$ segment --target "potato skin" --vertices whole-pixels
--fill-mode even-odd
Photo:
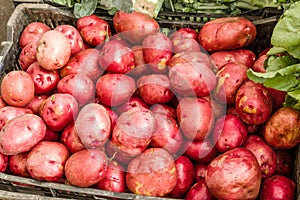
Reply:
[[[18,176],[25,177],[30,177],[30,175],[27,169],[27,159],[29,151],[24,153],[20,153],[15,155],[11,155],[9,158],[9,161],[8,166],[11,173]]]
[[[166,151],[160,148],[149,148],[140,155],[132,160],[129,164],[127,169],[126,178],[126,184],[129,190],[135,194],[142,195],[158,197],[160,196],[164,196],[172,191],[176,184],[177,180],[177,173],[174,160],[170,154]]]
[[[36,57],[36,53],[37,41],[33,42],[28,43],[23,49],[22,49],[18,59],[18,61],[22,70],[26,71],[29,66],[33,63],[37,61]]]
[[[0,109],[0,131],[6,123],[10,120],[16,117],[26,114],[33,114],[33,113],[30,109],[26,108],[23,108],[11,106],[6,106]]]
[[[1,129],[0,134],[0,152],[6,155],[13,155],[25,152],[30,150],[43,139],[46,133],[46,126],[41,117],[33,114],[25,114],[14,118],[8,121],[5,126]]]
[[[205,181],[209,191],[214,196],[218,199],[256,199],[259,194],[260,187],[261,183],[261,171],[258,163],[254,154],[250,151],[242,147],[238,147],[228,151],[220,155],[210,162],[207,168],[207,171],[205,175]]]
[[[245,18],[241,17],[226,17],[224,18],[220,18],[212,20],[204,24],[200,30],[198,40],[202,47],[208,51],[213,52],[225,50],[232,50],[244,47],[252,43],[256,37],[257,31],[255,26],[252,22]]]

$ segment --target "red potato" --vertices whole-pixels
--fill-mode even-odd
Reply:
[[[220,155],[210,162],[207,168],[207,172],[205,176],[205,182],[209,191],[212,195],[218,199],[256,199],[259,194],[261,183],[261,170],[256,158],[252,152],[242,147],[238,147],[228,151]]]
[[[43,139],[41,140],[43,141],[47,141],[58,142],[61,136],[59,132],[56,132],[49,129],[48,130],[47,128],[46,133]]]
[[[2,80],[1,85],[1,96],[5,103],[11,106],[20,107],[25,107],[31,102],[34,97],[35,89],[34,82],[29,74],[24,71],[11,71],[5,75]]]
[[[186,51],[189,52],[196,52],[201,51],[201,48],[197,40],[192,38],[186,37],[187,38],[175,37],[171,40],[172,42],[172,49],[174,54]]]
[[[23,108],[11,106],[6,106],[0,109],[0,131],[3,128],[8,121],[16,117],[26,114],[33,114],[33,112],[29,109],[27,108]]]
[[[245,144],[248,136],[248,133],[246,127],[240,118],[234,115],[230,114],[226,114],[225,116],[222,116],[217,119],[213,130],[212,135],[215,145],[219,152],[224,152],[232,149],[238,147],[240,147]]]
[[[9,163],[10,156],[2,154],[1,152],[0,155],[0,172],[5,172],[8,167],[8,163]]]
[[[217,82],[216,76],[215,75],[212,71],[212,70],[206,67],[196,67],[197,63],[183,63],[179,63],[172,67],[169,71],[169,77],[172,89],[174,90],[174,93],[178,93],[178,95],[186,96],[201,97],[208,96],[215,89]]]
[[[151,105],[159,103],[166,103],[170,101],[174,97],[174,93],[172,92],[169,77],[163,74],[150,74],[152,75],[147,75],[140,77],[137,81],[137,85],[140,97],[148,104]]]
[[[155,104],[151,106],[150,109],[151,110],[153,114],[162,114],[167,116],[168,117],[172,118],[176,120],[177,116],[176,118],[176,109],[174,107],[168,106],[164,104]]]
[[[177,173],[176,166],[174,160],[170,154],[166,151],[160,148],[149,148],[140,155],[132,160],[129,164],[127,169],[126,178],[126,184],[128,188],[132,193],[140,195],[152,196],[155,197],[164,196],[168,194],[173,190],[176,185],[177,179]]]
[[[0,108],[2,108],[6,106],[7,106],[7,105],[1,96],[0,97]]]
[[[225,50],[232,50],[240,48],[245,47],[250,44],[255,40],[257,32],[256,27],[251,21],[245,18],[241,17],[226,17],[222,18],[218,18],[205,23],[201,29],[199,33],[198,40],[201,46],[209,52],[213,52]]]
[[[118,149],[118,147],[112,143],[113,142],[108,141],[105,146],[105,152],[109,158],[110,160],[114,160],[121,164],[125,167],[125,166],[127,167],[129,163],[135,156],[133,156],[122,151]]]
[[[156,125],[156,130],[153,135],[150,143],[149,146],[162,148],[166,150],[172,155],[174,155],[179,150],[181,146],[183,141],[182,137],[183,137],[176,120],[164,114],[153,113],[154,117],[155,115],[157,127]]]
[[[203,52],[181,52],[172,56],[170,60],[169,61],[168,67],[171,68],[177,64],[180,63],[190,63],[194,65],[197,68],[207,67],[208,68],[213,69],[213,65],[209,56],[209,55]]]
[[[35,90],[35,94],[45,94],[53,92],[56,88],[58,83],[60,80],[60,76],[58,70],[52,70],[50,71],[45,69],[40,66],[38,62],[33,62],[28,68],[26,72],[30,75],[34,83]]]
[[[83,50],[83,40],[79,32],[76,27],[67,24],[63,24],[63,25],[56,26],[54,30],[56,30],[62,32],[65,36],[70,42],[71,51],[71,55],[73,55],[82,50]]]
[[[22,32],[19,40],[19,44],[20,48],[24,48],[27,44],[31,42],[38,41],[42,34],[52,29],[47,25],[43,23],[39,22],[32,22],[27,25]]]
[[[194,167],[195,172],[194,181],[197,182],[200,180],[205,178],[205,176],[207,169],[208,164],[196,163],[195,162]]]
[[[43,139],[46,133],[46,125],[43,121],[41,117],[33,114],[26,114],[19,116],[12,119],[7,122],[0,132],[0,152],[6,155],[13,155],[29,151],[30,150]]]
[[[97,80],[96,85],[96,95],[101,103],[108,106],[117,106],[122,104],[128,101],[136,89],[136,84],[134,79],[129,76],[122,74],[118,74],[112,73],[110,74],[106,74],[102,76]]]
[[[89,48],[81,51],[72,56],[64,67],[59,70],[61,77],[64,77],[70,74],[83,74],[89,77],[91,80],[96,81],[100,76],[103,72],[100,68],[98,62],[99,55],[100,51],[96,49]]]
[[[120,42],[116,40],[113,40],[106,42],[103,47],[100,51],[99,58],[99,64],[102,69],[112,73],[118,73],[125,74],[135,67],[134,57],[134,53],[133,52],[129,47],[125,46]]]
[[[170,38],[171,40],[176,37],[187,38],[192,38],[196,40],[198,39],[198,35],[197,31],[191,28],[179,28],[179,29],[175,31],[175,32],[170,35]]]
[[[88,187],[93,185],[97,183],[106,177],[107,170],[108,166],[108,160],[104,152],[100,150],[96,149],[92,149],[88,150],[84,149],[75,153],[70,156],[66,162],[64,170],[67,181],[72,185],[80,187]]]
[[[268,57],[266,54],[262,54],[264,55],[259,56],[254,63],[252,67],[253,71],[258,72],[264,72],[262,73],[266,72],[265,65],[265,61],[266,61]]]
[[[263,181],[262,186],[260,196],[259,196],[261,200],[294,200],[296,197],[296,186],[295,182],[291,179],[281,175],[275,175]]]
[[[110,161],[108,165],[108,167],[106,175],[104,179],[103,179],[99,182],[96,185],[97,188],[104,190],[116,192],[126,192],[127,188],[126,189],[125,176],[125,171],[124,167],[119,164],[118,162],[114,161]]]
[[[41,37],[38,42],[37,49],[36,57],[38,62],[40,66],[47,70],[57,70],[63,67],[67,63],[70,58],[71,54],[71,48],[69,40],[66,38],[64,34],[56,30],[51,30],[46,32],[41,36]]]
[[[42,141],[33,148],[29,153],[27,159],[27,164],[26,162],[27,169],[32,178],[45,181],[53,182],[57,181],[63,177],[64,173],[64,166],[69,156],[69,153],[66,147],[62,144],[58,142]]]
[[[121,34],[120,34],[113,34],[109,39],[109,40],[113,40],[117,41],[123,45],[124,46],[131,48],[132,46],[129,42],[128,44],[128,40],[127,42],[124,38],[123,39]]]
[[[179,156],[175,161],[175,165],[177,173],[177,181],[176,185],[172,191],[170,193],[171,196],[176,198],[183,197],[188,191],[192,185],[193,184],[194,176],[194,166],[193,164],[188,157],[184,156]]]
[[[26,71],[31,64],[37,61],[36,55],[37,41],[33,42],[28,43],[23,49],[22,49],[18,59],[18,61],[22,70],[25,71]]]
[[[211,97],[213,96],[208,96],[204,97],[201,98],[207,99],[210,103],[211,103],[215,119],[216,118],[217,118],[221,116],[226,114],[227,109],[227,105],[225,104],[220,103],[218,102],[213,98]]]
[[[156,120],[152,113],[149,109],[134,107],[123,113],[119,117],[112,133],[111,142],[118,149],[130,155],[134,156],[142,153],[147,147],[150,142],[153,135],[156,129]]]
[[[111,124],[110,117],[107,111],[102,105],[94,103],[90,103],[86,105],[79,111],[77,118],[75,122],[75,128],[82,143],[86,148],[98,148],[105,145],[111,134]]]
[[[22,153],[10,156],[8,165],[10,173],[12,173],[14,175],[24,177],[30,177],[30,175],[27,169],[27,161],[28,153],[30,152],[25,152],[27,153]]]
[[[111,124],[111,130],[113,130],[115,126],[116,122],[118,118],[118,114],[113,109],[106,106],[103,106],[106,110],[107,111],[110,118]]]
[[[94,83],[90,78],[83,74],[70,74],[60,79],[57,85],[57,91],[60,93],[66,93],[71,95],[75,97],[77,101],[79,106],[83,106],[93,101],[93,99],[95,96],[95,87]]]
[[[131,108],[135,107],[139,107],[149,109],[149,106],[138,96],[133,96],[128,100],[130,101],[125,102],[125,103],[118,106],[114,108],[113,108],[116,112],[117,113],[119,114],[117,115],[123,114],[121,113],[125,112]]]
[[[185,198],[185,200],[216,200],[216,199],[209,191],[206,185],[204,178],[202,178],[193,185],[188,192]]]
[[[198,98],[185,97],[180,100],[176,110],[179,126],[183,133],[188,139],[193,140],[202,140],[207,137],[210,133],[213,127],[214,121],[214,117],[212,107],[209,101],[205,100],[206,99]]]
[[[77,116],[79,108],[78,104],[76,100],[72,95],[68,94],[55,93],[47,98],[43,103],[40,108],[40,112],[39,113],[42,118],[50,129],[54,131],[61,131],[74,120]]]
[[[283,107],[283,103],[285,102],[285,99],[287,92],[278,90],[273,88],[267,88],[269,93],[272,98],[273,106],[272,111],[274,112],[278,110],[279,108]]]
[[[270,95],[267,89],[262,84],[256,83],[252,81],[247,81],[241,85],[237,92],[236,97],[236,102],[235,107],[238,114],[243,121],[248,124],[253,125],[261,125],[265,123],[269,118],[271,116],[272,110],[272,100]]]
[[[172,48],[172,42],[166,35],[161,32],[156,32],[158,33],[153,33],[146,36],[143,41],[142,43],[143,55],[145,63],[147,63],[149,67],[153,72],[158,73],[163,73],[167,71],[168,62],[172,56],[173,55]]]
[[[192,160],[198,163],[207,164],[211,162],[214,158],[218,156],[219,153],[214,145],[213,141],[211,139],[207,138],[208,139],[201,140],[187,141],[187,146],[185,150],[184,155],[185,155]]]
[[[78,135],[77,129],[75,127],[74,123],[73,123],[69,125],[62,131],[61,138],[61,143],[63,143],[68,149],[71,155],[83,149],[85,149],[85,147],[82,143]]]
[[[147,75],[151,73],[151,71],[148,66],[145,62],[143,55],[143,50],[141,45],[134,45],[136,46],[132,46],[131,49],[132,50],[134,55],[134,59],[135,67],[126,73],[131,76],[138,77],[145,75]]]
[[[247,140],[244,146],[244,148],[245,148],[251,151],[256,157],[261,169],[262,175],[262,179],[266,179],[270,177],[275,173],[277,161],[275,151],[265,142],[263,138],[257,135],[250,135]]]
[[[246,65],[242,65],[234,63],[228,63],[223,66],[216,74],[218,81],[216,88],[213,92],[214,99],[221,103],[226,103],[227,105],[235,103],[237,91],[241,86],[244,83],[248,80],[247,73],[247,67],[244,66]]]
[[[221,51],[215,52],[210,55],[211,59],[213,63],[214,69],[215,71],[219,70],[224,66],[229,63],[234,63],[246,66],[248,68],[246,69],[252,68],[252,67],[256,61],[256,55],[251,50],[247,49],[235,49],[237,50]]]
[[[288,149],[292,148],[296,146],[300,143],[300,111],[299,111],[295,109],[286,107],[282,107],[273,114],[268,120],[264,128],[263,132],[263,136],[267,143],[272,147],[282,149]]]
[[[43,101],[47,99],[49,96],[42,94],[40,95],[35,95],[33,99],[26,107],[27,108],[31,110],[33,114],[37,114],[38,115],[39,113],[40,105],[42,105]]]
[[[137,44],[141,44],[143,40],[147,35],[158,32],[160,27],[156,20],[149,16],[149,15],[138,12],[126,13],[121,11],[117,11],[119,12],[116,12],[113,18],[113,26],[117,33],[122,33],[121,36],[127,41],[135,45]]]
[[[97,46],[103,44],[106,38],[111,36],[111,33],[110,24],[105,20],[96,15],[91,15],[89,16],[85,16],[78,19],[77,22],[76,27],[80,33],[84,41],[89,44],[93,46]]]
[[[276,169],[274,174],[281,175],[285,175],[283,176],[289,177],[293,174],[292,173],[294,166],[294,159],[291,151],[286,149],[274,149],[276,156]]]

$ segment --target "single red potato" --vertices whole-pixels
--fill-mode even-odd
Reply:
[[[42,118],[37,115],[31,114],[25,114],[20,116],[19,116],[12,119],[7,122],[0,132],[0,152],[6,155],[13,155],[29,151],[30,150],[43,139],[46,133],[46,125],[43,121]]]
[[[108,166],[108,161],[106,156],[104,152],[100,150],[96,149],[91,149],[89,150],[85,149],[75,153],[70,156],[66,162],[64,170],[67,181],[72,185],[80,187],[88,187],[93,185],[97,183],[106,177],[107,170]]]
[[[85,147],[82,143],[78,135],[77,129],[75,127],[74,123],[73,123],[69,125],[62,131],[61,138],[61,143],[63,143],[68,149],[71,155],[83,149],[85,149]]]
[[[266,61],[268,57],[266,54],[262,54],[264,55],[259,56],[255,61],[252,67],[253,71],[258,72],[266,72],[265,65],[265,61]]]
[[[26,71],[29,66],[33,63],[37,61],[36,56],[37,41],[33,42],[28,43],[23,49],[22,49],[18,59],[18,61],[22,70]]]
[[[196,52],[201,51],[201,48],[197,40],[189,37],[184,38],[180,37],[175,37],[171,40],[172,42],[172,47],[173,53],[177,53],[184,52]]]
[[[294,200],[296,197],[296,186],[295,182],[291,179],[281,175],[275,175],[263,181],[262,186],[260,196],[259,196],[261,200]]]
[[[176,37],[187,38],[192,38],[196,40],[198,39],[198,34],[196,30],[191,28],[179,28],[179,29],[175,31],[175,32],[170,35],[170,38],[171,40]]]
[[[204,178],[202,178],[196,182],[190,189],[187,194],[185,198],[185,200],[216,200],[216,199],[209,191],[206,185]]]
[[[34,82],[30,75],[24,71],[11,71],[5,75],[2,80],[1,85],[1,96],[4,101],[10,106],[23,107],[27,106],[32,100],[34,97],[35,89]]]
[[[242,147],[238,147],[228,151],[220,155],[210,162],[207,168],[207,172],[205,176],[205,182],[207,186],[209,191],[212,195],[218,199],[256,199],[259,194],[261,183],[261,170],[256,158],[252,152]]]
[[[4,101],[2,97],[0,95],[0,108],[2,108],[6,106],[8,105],[4,102]]]
[[[53,92],[56,89],[57,85],[61,78],[60,77],[58,70],[52,70],[50,71],[45,69],[40,66],[38,62],[33,62],[28,68],[26,72],[30,75],[34,82],[35,90],[35,94],[45,94]]]
[[[114,160],[121,164],[123,165],[121,166],[128,166],[129,162],[136,156],[133,156],[122,151],[115,145],[112,142],[108,141],[105,146],[105,152],[109,158],[109,159]]]
[[[194,181],[197,182],[200,180],[205,178],[205,176],[207,169],[208,164],[196,163],[195,162],[194,167],[195,172]]]
[[[294,159],[291,150],[283,149],[274,149],[276,156],[276,169],[274,174],[281,175],[283,175],[287,177],[290,177],[294,168]]]
[[[0,154],[0,172],[5,172],[9,165],[9,162],[10,156],[2,154],[1,152]]]
[[[26,114],[33,114],[33,113],[30,109],[26,108],[23,108],[11,106],[6,106],[0,109],[0,131],[8,121],[18,116],[20,116]]]
[[[177,116],[176,115],[176,109],[173,107],[163,104],[155,104],[151,106],[150,109],[151,110],[153,114],[162,114],[167,116],[168,117],[172,118],[176,120]]]
[[[27,159],[29,151],[25,153],[20,153],[15,155],[11,155],[9,158],[9,164],[8,162],[9,171],[14,175],[24,177],[30,177],[30,175],[27,169]]]
[[[52,182],[56,181],[62,178],[64,174],[64,167],[65,163],[69,156],[69,153],[66,147],[62,144],[58,142],[42,141],[33,148],[29,153],[27,159],[27,164],[26,162],[27,169],[30,174],[34,179]]]
[[[79,32],[76,27],[67,24],[63,24],[58,26],[53,29],[62,32],[65,36],[70,42],[71,51],[71,55],[73,55],[82,50],[83,50],[83,40]]]
[[[52,29],[47,25],[41,22],[32,22],[27,25],[22,32],[19,40],[19,44],[20,48],[24,48],[27,44],[31,42],[38,41],[42,34]]]
[[[85,16],[78,19],[77,22],[76,27],[80,33],[84,41],[89,44],[93,46],[97,46],[103,44],[106,38],[111,36],[110,24],[105,20],[96,15],[92,15],[88,16]]]
[[[67,63],[70,58],[71,54],[71,48],[69,40],[66,38],[64,34],[56,30],[52,30],[45,32],[41,37],[38,42],[37,48],[37,52],[36,54],[37,60],[40,66],[47,70],[56,70],[61,68]]]
[[[164,196],[168,194],[173,190],[176,185],[177,181],[177,173],[176,166],[174,160],[170,154],[166,151],[160,148],[149,148],[140,155],[132,160],[129,164],[127,169],[126,178],[126,184],[128,188],[132,193],[140,195],[152,196],[155,197]]]
[[[143,50],[141,45],[134,45],[136,46],[132,46],[131,49],[132,50],[134,55],[134,59],[135,67],[126,73],[131,76],[138,77],[145,75],[147,75],[151,73],[151,71],[148,66],[145,62],[143,54]]]
[[[288,149],[292,148],[296,146],[300,143],[300,111],[299,111],[295,109],[286,107],[282,107],[273,114],[268,120],[263,130],[263,136],[266,141],[271,147],[275,148],[284,149]]]
[[[47,141],[58,142],[61,136],[62,135],[58,132],[53,131],[49,129],[48,130],[47,128],[46,133],[43,139],[41,140],[43,141]]]
[[[26,107],[27,108],[31,110],[32,112],[33,113],[38,115],[39,113],[40,106],[42,105],[43,101],[47,99],[50,96],[44,95],[46,94],[42,94],[40,95],[35,95],[33,99]]]
[[[117,114],[118,112],[118,115],[123,114],[121,113],[125,112],[131,108],[135,107],[139,107],[148,109],[150,107],[138,96],[133,96],[129,99],[130,100],[112,109],[115,110]]]
[[[213,69],[213,65],[210,58],[208,54],[203,52],[197,51],[195,52],[181,52],[174,55],[173,55],[169,61],[168,66],[170,68],[174,66],[179,63],[190,63],[197,68],[207,67],[208,68]]]

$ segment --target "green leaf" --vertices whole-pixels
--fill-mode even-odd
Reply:
[[[288,66],[299,63],[299,61],[300,60],[296,59],[290,55],[286,54],[287,55],[273,56],[269,56],[267,62],[266,71],[268,72],[273,71],[277,71]]]
[[[300,110],[300,89],[296,90],[295,90],[287,93],[284,104],[282,105],[286,107],[291,107],[296,109],[299,110]]]
[[[86,16],[92,15],[95,11],[97,6],[98,0],[82,0],[81,3],[75,3],[74,8],[74,14],[76,18],[80,18]]]
[[[277,55],[279,54],[286,53],[286,49],[281,47],[272,47],[272,49],[271,47],[267,53],[268,56]]]

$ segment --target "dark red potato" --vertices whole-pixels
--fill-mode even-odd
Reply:
[[[135,157],[131,155],[121,151],[122,150],[119,150],[117,146],[112,143],[113,142],[108,141],[105,146],[105,152],[109,158],[110,160],[114,160],[121,164],[125,167],[126,166],[128,166],[129,162]]]
[[[271,147],[275,148],[284,149],[288,149],[292,148],[296,146],[300,143],[300,111],[299,111],[295,109],[286,107],[282,107],[273,114],[268,120],[263,130],[263,136],[266,141]]]
[[[275,173],[277,162],[275,151],[263,140],[263,138],[257,135],[250,135],[247,140],[244,146],[245,148],[249,150],[255,155],[260,166],[262,175],[262,179],[266,179],[270,177]]]
[[[11,106],[6,106],[0,109],[0,131],[8,121],[18,116],[20,116],[26,114],[33,114],[33,113],[30,109],[26,108],[22,108]]]
[[[38,41],[42,34],[52,29],[47,25],[43,23],[39,22],[31,22],[33,23],[29,23],[22,32],[19,40],[19,44],[20,48],[24,48],[27,44],[31,42]]]
[[[45,69],[40,66],[38,62],[33,62],[28,68],[26,72],[30,75],[34,82],[35,90],[35,94],[46,94],[51,92],[55,90],[59,81],[60,81],[60,76],[58,70],[52,70],[50,71]]]
[[[33,113],[38,115],[39,113],[40,106],[42,105],[44,100],[46,100],[49,96],[42,94],[40,95],[35,95],[33,99],[26,107],[26,108],[30,109]]]
[[[100,51],[96,49],[92,48],[88,48],[77,53],[70,58],[68,62],[64,67],[59,70],[61,77],[64,77],[70,74],[76,74],[78,73],[87,75],[91,80],[96,81],[100,76],[103,72],[100,68],[98,62],[99,55]]]
[[[29,151],[25,153],[21,153],[14,155],[10,155],[8,165],[10,173],[12,173],[14,175],[24,177],[30,177],[30,175],[27,169],[27,159]]]
[[[170,68],[168,75],[170,80],[171,87],[177,95],[185,96],[200,97],[209,96],[210,94],[215,88],[217,84],[217,80],[215,75],[212,70],[206,67],[196,67],[197,63],[180,63]]]
[[[172,49],[172,42],[166,35],[161,32],[156,32],[158,33],[153,33],[146,36],[143,41],[142,44],[143,52],[143,56],[145,61],[149,66],[152,71],[156,73],[163,73],[167,71],[168,63],[173,54]]]
[[[93,99],[95,96],[95,85],[93,81],[90,78],[83,74],[70,74],[60,79],[57,85],[57,91],[60,93],[66,93],[71,95],[75,97],[77,101],[79,106],[83,106],[93,101]]]
[[[150,109],[151,110],[153,114],[159,114],[168,115],[166,116],[172,118],[176,120],[177,116],[176,115],[176,109],[173,107],[163,104],[155,104],[151,106]]]
[[[242,147],[238,148],[235,148],[224,153],[220,155],[210,162],[207,168],[207,172],[205,176],[205,182],[207,186],[209,191],[212,195],[218,199],[256,199],[259,194],[261,183],[261,170],[256,158],[252,152]]]
[[[134,107],[123,113],[119,117],[112,133],[111,142],[118,149],[130,155],[134,156],[142,153],[147,147],[151,140],[152,136],[155,132],[156,128],[156,120],[154,116],[150,110],[144,108]]]
[[[196,40],[198,39],[198,34],[196,30],[191,28],[179,28],[179,29],[175,31],[175,32],[170,35],[170,38],[171,40],[176,37],[187,38],[192,38]]]
[[[223,103],[218,102],[210,95],[211,96],[201,97],[205,99],[206,99],[211,103],[215,119],[216,118],[217,118],[221,116],[226,114],[227,109],[227,105],[225,104],[221,104]]]
[[[37,61],[36,56],[37,41],[33,42],[31,42],[26,45],[21,51],[18,61],[22,70],[26,71],[29,66],[33,63]]]
[[[62,178],[64,174],[64,167],[65,163],[69,156],[69,153],[66,147],[62,144],[58,142],[42,141],[32,149],[28,155],[27,160],[26,166],[28,171],[32,178],[39,180],[47,181],[52,182],[56,181]]]
[[[198,163],[207,164],[211,162],[214,158],[218,156],[219,153],[218,152],[214,145],[214,144],[212,140],[207,138],[208,139],[201,140],[187,141],[187,146],[185,151],[184,154],[185,155],[192,160]]]
[[[140,155],[132,160],[129,164],[127,169],[126,178],[126,184],[128,188],[132,193],[140,195],[152,196],[155,197],[164,196],[168,194],[173,190],[176,185],[177,181],[177,173],[176,166],[174,160],[170,154],[166,151],[160,148],[149,148]]]
[[[86,105],[79,111],[77,118],[75,122],[75,128],[82,143],[86,148],[98,148],[104,146],[111,134],[111,124],[110,117],[107,111],[102,105],[94,103],[90,103]]]
[[[55,30],[62,32],[70,42],[71,50],[71,55],[73,55],[82,50],[83,50],[83,40],[78,30],[74,26],[66,24],[65,24],[55,27],[54,31]]]
[[[188,191],[192,185],[193,184],[195,172],[194,171],[194,166],[190,159],[188,157],[184,156],[179,156],[175,161],[175,165],[177,173],[177,181],[176,185],[172,191],[170,193],[171,196],[176,198],[183,197]]]
[[[34,97],[35,89],[34,82],[30,75],[24,71],[10,71],[10,72],[6,74],[3,78],[1,82],[1,96],[5,103],[11,106],[21,107],[25,107],[31,102]]]
[[[71,46],[69,41],[65,36],[64,34],[56,30],[52,30],[45,32],[41,37],[38,42],[37,49],[36,57],[38,62],[40,66],[47,70],[51,71],[52,70],[57,70],[65,66],[70,58],[71,54]]]
[[[256,83],[252,81],[248,81],[244,83],[243,83],[238,90],[236,96],[236,102],[235,104],[236,110],[238,114],[243,121],[248,124],[255,125],[260,125],[264,124],[268,120],[271,115],[272,111],[272,99],[267,89],[262,84]]]
[[[10,156],[2,154],[1,152],[0,154],[0,172],[5,172],[8,167],[9,163],[8,165],[10,157]]]
[[[264,55],[259,56],[254,63],[252,67],[253,71],[258,72],[264,72],[262,73],[266,72],[265,65],[265,61],[266,61],[268,57],[266,54],[262,54]]]
[[[209,191],[206,185],[204,178],[202,178],[196,182],[190,189],[187,194],[185,198],[185,200],[216,200],[216,199]]]
[[[79,108],[78,104],[76,100],[72,95],[68,94],[55,93],[47,98],[43,103],[41,106],[40,111],[40,115],[43,119],[49,128],[54,131],[61,131],[72,122],[74,121],[74,120],[77,116]]]
[[[132,46],[131,49],[132,50],[134,55],[134,59],[135,67],[129,71],[126,73],[131,76],[138,77],[152,73],[148,66],[145,62],[143,54],[143,50],[141,45],[134,45],[136,46]]]
[[[174,97],[174,93],[172,91],[169,78],[166,75],[162,74],[150,74],[152,75],[147,75],[140,77],[137,81],[137,86],[139,93],[140,97],[148,104],[151,105],[159,103],[166,103],[170,101]]]
[[[113,110],[115,110],[118,114],[119,115],[123,113],[124,112],[125,112],[131,108],[135,107],[139,107],[148,109],[150,107],[138,96],[132,96],[127,103],[126,101],[125,103],[113,108]]]
[[[169,61],[168,67],[170,68],[174,66],[179,63],[191,63],[197,68],[206,67],[212,69],[213,69],[213,65],[209,56],[209,55],[203,52],[196,51],[198,52],[181,52],[174,55],[173,55]]]
[[[201,51],[201,48],[197,40],[192,38],[186,37],[188,38],[175,37],[171,40],[172,42],[172,47],[173,53],[188,52],[196,52]]]
[[[73,123],[69,125],[62,131],[61,137],[61,141],[68,149],[71,155],[83,149],[85,149],[85,147],[82,143],[78,135],[77,129],[75,127],[74,123]]]
[[[294,165],[294,159],[291,150],[281,149],[274,149],[276,156],[277,163],[276,165],[276,169],[274,174],[288,176],[286,177],[290,177],[292,173]]]
[[[296,197],[296,186],[295,182],[291,179],[281,175],[275,175],[265,180],[262,184],[261,193],[260,191],[260,196],[259,196],[261,200],[294,200]]]
[[[93,46],[97,46],[103,44],[106,38],[111,36],[110,24],[105,20],[96,15],[92,15],[88,16],[85,16],[78,19],[77,22],[76,27],[80,33],[84,41],[89,44]]]
[[[14,155],[25,152],[29,151],[37,144],[43,139],[46,133],[46,125],[42,119],[42,118],[37,115],[31,114],[26,114],[19,116],[12,119],[7,122],[0,132],[0,152],[6,155]]]
[[[42,140],[42,141],[46,141],[59,142],[59,140],[61,136],[59,132],[56,132],[49,129],[48,130],[47,128],[46,133],[43,139]]]
[[[84,149],[75,153],[70,156],[66,162],[64,170],[67,181],[72,185],[80,187],[88,187],[93,185],[97,183],[106,177],[107,170],[108,166],[108,160],[104,152],[100,150],[96,149],[92,149],[88,150]]]
[[[283,107],[283,103],[284,103],[287,92],[274,89],[275,88],[267,88],[269,93],[270,94],[272,98],[273,106],[272,111],[274,112],[278,110],[279,108]]]
[[[245,144],[247,139],[248,133],[246,127],[239,117],[236,116],[231,114],[226,114],[228,115],[222,116],[216,120],[212,135],[215,145],[219,152],[224,152],[237,147],[240,147]]]
[[[122,74],[110,73],[112,74],[106,74],[102,76],[97,80],[96,85],[96,95],[101,103],[108,106],[117,106],[129,101],[130,97],[132,96],[136,89],[136,84],[134,79],[129,76]]]
[[[205,178],[205,176],[207,169],[208,164],[195,163],[194,166],[195,172],[194,181],[197,182],[200,180]]]
[[[202,140],[207,137],[210,133],[213,127],[214,121],[214,117],[212,107],[209,101],[205,100],[206,99],[199,98],[185,97],[180,100],[176,110],[179,126],[183,133],[188,139],[193,140]]]
[[[105,43],[103,47],[100,51],[99,60],[99,64],[102,69],[112,73],[118,73],[125,74],[131,70],[135,67],[134,57],[134,53],[133,52],[129,47],[122,45],[119,41],[115,40],[112,40],[106,43]]]
[[[103,179],[99,182],[96,185],[97,188],[104,190],[116,192],[126,192],[127,188],[126,189],[125,176],[125,171],[124,167],[119,164],[118,162],[114,161],[110,161],[108,165],[108,167],[106,175],[104,179]]]

